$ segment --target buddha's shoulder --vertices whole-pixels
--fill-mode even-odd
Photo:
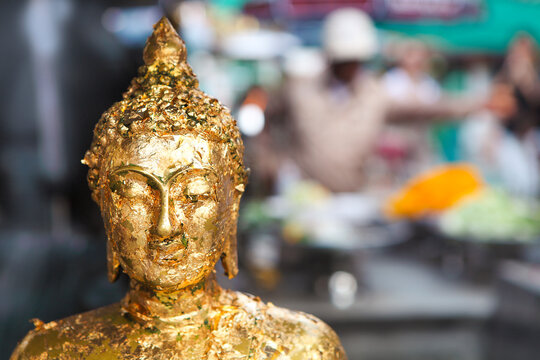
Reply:
[[[244,331],[255,340],[258,337],[264,338],[268,349],[274,348],[290,359],[347,359],[338,337],[331,327],[316,317],[312,315],[279,307],[262,301],[257,297],[237,292],[230,292],[232,308],[231,315],[235,317],[233,308],[242,309],[241,313],[236,315],[237,319],[231,325],[237,324]]]
[[[132,322],[121,313],[120,304],[114,304],[59,320],[46,323],[34,320],[35,328],[28,333],[21,341],[13,353],[11,359],[37,359],[60,358],[73,358],[80,357],[81,351],[85,349],[92,350],[108,343],[114,334],[119,333],[122,328],[128,328]]]

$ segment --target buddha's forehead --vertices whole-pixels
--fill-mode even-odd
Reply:
[[[153,135],[143,135],[123,140],[121,144],[112,150],[109,157],[110,170],[125,165],[137,165],[146,169],[156,175],[164,177],[178,169],[188,166],[195,168],[208,168],[216,170],[222,166],[223,157],[218,155],[223,152],[222,144],[208,140],[198,135],[190,134],[157,136]]]

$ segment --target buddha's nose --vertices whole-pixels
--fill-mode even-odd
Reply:
[[[157,235],[161,237],[167,237],[171,235],[172,230],[168,214],[162,212],[160,215],[156,230]]]
[[[158,221],[156,227],[156,234],[162,238],[169,237],[172,233],[172,228],[170,220],[169,211],[169,203],[168,194],[164,194],[162,197],[161,202],[160,215],[159,213]]]

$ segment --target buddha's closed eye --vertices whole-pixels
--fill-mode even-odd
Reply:
[[[144,197],[151,194],[152,190],[158,190],[153,182],[147,178],[141,175],[132,173],[133,174],[127,174],[124,176],[112,176],[109,182],[109,187],[113,193],[114,193],[128,199],[131,199],[139,197]]]
[[[213,187],[209,184],[208,180],[202,177],[197,177],[192,179],[191,179],[186,183],[184,188],[182,192],[183,195],[186,200],[194,203],[195,202],[206,199],[210,196]]]

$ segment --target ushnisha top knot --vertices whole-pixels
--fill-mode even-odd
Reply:
[[[162,17],[159,22],[154,25],[154,30],[152,34],[148,39],[143,54],[143,58],[146,65],[150,66],[156,62],[160,62],[173,65],[176,65],[186,61],[187,53],[185,45],[182,39],[178,35],[171,23],[166,17]]]
[[[236,184],[245,184],[247,175],[243,162],[243,143],[237,126],[228,109],[213,98],[201,91],[196,77],[186,60],[187,56],[184,43],[166,18],[162,18],[154,27],[154,31],[147,41],[144,51],[145,64],[139,68],[139,73],[123,96],[122,100],[112,105],[102,116],[95,128],[93,141],[82,162],[89,166],[88,180],[94,199],[98,201],[98,191],[101,184],[100,171],[102,162],[106,160],[106,149],[112,146],[118,146],[125,139],[142,135],[161,136],[189,133],[204,137],[209,140],[226,143],[231,161],[235,164],[233,170]]]
[[[156,91],[152,87],[159,85],[167,86],[178,90],[186,92],[199,86],[196,76],[187,62],[187,51],[184,43],[177,33],[168,19],[164,16],[159,22],[154,25],[154,31],[148,39],[143,54],[145,65],[139,68],[139,76],[133,80],[130,87],[123,97],[133,98],[142,94],[140,93]]]

